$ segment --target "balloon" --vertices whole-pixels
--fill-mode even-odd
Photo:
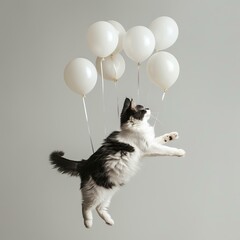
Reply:
[[[152,81],[156,84],[165,92],[168,88],[172,86],[177,79],[179,75],[179,64],[176,58],[171,54],[167,52],[162,51],[156,53],[149,58],[147,65],[147,71],[149,76]]]
[[[123,40],[126,33],[126,31],[122,25],[118,22],[113,20],[109,20],[111,21],[107,21],[114,26],[118,33],[118,44],[114,52],[112,53],[113,55],[119,53],[121,50],[122,52],[123,46],[122,46],[123,44]]]
[[[118,33],[114,26],[111,24],[107,22],[103,21],[100,21],[95,23],[90,26],[87,32],[87,42],[90,49],[96,56],[104,58],[104,57],[108,56],[113,53],[113,52],[116,48],[118,44]]]
[[[117,55],[112,55],[104,59],[104,62],[101,58],[97,58],[96,63],[96,67],[99,74],[101,74],[101,61],[102,61],[103,73],[104,79],[115,81],[117,81],[123,74],[125,70],[125,62],[123,58],[120,54],[115,54]]]
[[[178,34],[179,32],[177,24],[173,19],[169,17],[164,16],[156,19],[150,24],[149,28],[153,33],[155,37],[156,41],[156,45],[155,47],[157,51],[166,49],[173,45],[177,39],[178,38]]]
[[[153,33],[147,28],[143,26],[136,26],[127,31],[123,43],[123,48],[127,56],[134,61],[139,64],[145,60],[151,55],[154,50],[155,44],[155,39]]]
[[[97,79],[97,72],[95,66],[88,60],[84,58],[76,58],[69,62],[65,68],[64,73],[64,79],[69,88],[75,92],[83,96],[83,97],[93,89],[96,83]]]

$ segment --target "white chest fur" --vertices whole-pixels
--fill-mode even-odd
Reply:
[[[134,152],[129,152],[122,156],[120,152],[114,155],[108,157],[112,159],[105,165],[108,169],[109,176],[111,182],[115,183],[116,185],[120,185],[125,183],[130,180],[131,177],[136,173],[140,166],[140,160],[143,156],[154,138],[154,129],[150,125],[146,123],[147,124],[141,124],[141,126],[131,127],[131,129],[125,129],[121,131],[118,137],[117,136],[118,141],[123,142],[129,144],[134,148]]]

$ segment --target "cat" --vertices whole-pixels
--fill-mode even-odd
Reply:
[[[132,176],[136,173],[139,168],[140,159],[145,156],[176,156],[180,157],[185,155],[185,151],[181,149],[166,146],[163,144],[178,138],[178,132],[172,132],[155,138],[154,128],[148,123],[151,113],[149,109],[140,105],[136,105],[132,99],[126,98],[124,102],[122,111],[120,116],[121,130],[112,132],[104,141],[101,147],[90,156],[88,160],[75,161],[69,160],[63,157],[64,153],[61,151],[54,151],[50,156],[50,162],[59,172],[69,174],[73,176],[79,176],[81,180],[82,204],[82,213],[85,227],[88,228],[92,227],[93,221],[92,210],[95,208],[100,217],[109,225],[113,225],[114,222],[108,211],[112,196],[119,190],[119,188],[129,181]]]

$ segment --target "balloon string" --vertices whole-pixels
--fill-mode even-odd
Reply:
[[[151,116],[154,120],[155,118],[155,121],[153,127],[155,127],[156,123],[158,123],[162,126],[166,125],[164,124],[166,123],[162,122],[158,119],[159,115],[159,113],[158,111],[156,116],[151,113]]]
[[[93,154],[94,152],[93,141],[92,140],[91,133],[89,125],[88,117],[86,105],[85,100],[85,96],[81,99],[83,99],[83,103],[85,115],[87,126],[89,136],[92,150]]]
[[[117,81],[117,68],[114,62],[113,57],[112,55],[111,57],[113,65],[113,68],[115,73],[115,77],[114,81],[116,94],[117,98],[117,116],[119,120],[119,100],[118,96]]]
[[[137,91],[138,97],[138,104],[140,101],[140,63],[138,63],[137,66],[137,73],[138,71],[137,75],[138,87],[138,93]]]
[[[117,81],[117,68],[114,62],[113,57],[112,55],[111,58],[112,61],[115,74],[115,79],[113,80]]]
[[[115,81],[115,88],[117,99],[117,112],[118,120],[120,116],[118,115],[120,114],[119,111],[119,99],[118,94],[117,81]]]
[[[106,128],[106,121],[105,117],[106,113],[105,106],[104,89],[104,81],[103,68],[103,64],[104,58],[102,58],[100,62],[101,73],[102,87],[102,100],[103,108],[104,124],[104,134],[106,137],[106,131],[107,133]]]
[[[155,120],[153,127],[155,128],[155,126],[157,122],[158,120],[159,122],[158,118],[159,116],[159,112],[158,111],[156,117],[152,116],[156,119]]]

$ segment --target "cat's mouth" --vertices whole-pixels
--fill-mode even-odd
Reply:
[[[146,110],[146,112],[145,117],[150,118],[151,114],[151,112],[149,108],[144,109]]]

